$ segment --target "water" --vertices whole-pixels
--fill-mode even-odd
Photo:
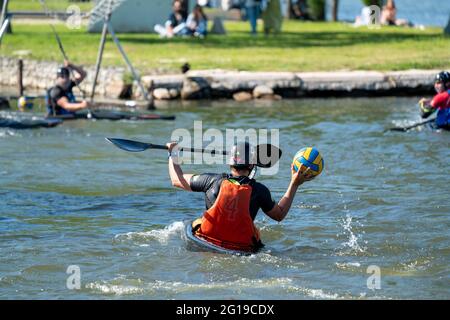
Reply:
[[[372,98],[366,99],[290,100],[239,105],[228,102],[172,104],[168,112],[177,114],[177,121],[117,122],[83,120],[65,123],[57,128],[19,131],[0,129],[0,298],[13,299],[372,299],[450,298],[449,176],[450,136],[448,132],[435,132],[425,129],[402,133],[383,133],[383,129],[395,125],[405,125],[418,121],[416,98]],[[203,120],[203,128],[279,128],[283,156],[278,176],[259,177],[270,189],[277,200],[282,196],[288,183],[291,157],[303,146],[315,145],[325,158],[325,170],[318,179],[302,186],[286,219],[281,224],[272,221],[260,212],[255,220],[267,247],[263,253],[246,257],[188,251],[182,238],[182,221],[199,217],[204,205],[203,195],[174,190],[168,180],[166,152],[159,151],[132,154],[117,149],[103,139],[108,136],[130,138],[159,143],[167,142],[174,128],[192,128],[194,120]],[[72,264],[81,268],[81,290],[66,289],[67,269]],[[381,270],[381,290],[367,289],[368,269],[373,264]],[[184,166],[185,172],[224,171],[226,166]]]
[[[412,22],[416,25],[435,26],[445,27],[450,19],[450,1],[444,0],[428,0],[424,1],[408,0],[396,0],[395,2],[397,10],[397,19],[405,19]],[[354,21],[356,16],[360,15],[363,5],[361,0],[341,0],[339,3],[339,19],[346,21]],[[331,17],[331,12],[328,12],[327,18]],[[327,8],[331,8],[330,4]]]

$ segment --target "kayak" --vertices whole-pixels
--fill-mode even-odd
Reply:
[[[174,120],[175,116],[171,115],[167,115],[167,116],[155,114],[144,113],[128,112],[113,110],[91,110],[91,118],[99,120],[150,120]],[[89,119],[89,113],[86,109],[82,111],[79,111],[74,114],[51,116],[47,117],[50,119],[75,120],[78,119]]]
[[[208,241],[197,236],[193,232],[192,225],[193,221],[184,221],[184,230],[183,234],[185,239],[188,250],[195,251],[203,251],[235,255],[244,256],[248,256],[256,253],[259,251],[251,252],[245,251],[235,250],[224,248],[209,242]]]
[[[38,118],[32,117],[34,118],[23,119],[25,118],[0,118],[0,128],[23,129],[49,128],[51,128],[56,126],[64,122],[60,119],[56,119]]]

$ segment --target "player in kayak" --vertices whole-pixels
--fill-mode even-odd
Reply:
[[[292,176],[287,191],[278,203],[274,201],[268,188],[253,178],[257,156],[253,147],[248,143],[239,143],[233,146],[229,159],[230,173],[216,174],[209,173],[199,174],[184,174],[178,162],[178,156],[175,148],[177,143],[168,143],[169,155],[169,172],[172,185],[187,191],[200,192],[205,193],[206,209],[203,216],[192,223],[192,230],[196,236],[223,248],[244,252],[255,252],[263,246],[259,232],[253,222],[260,208],[266,215],[277,221],[282,221],[289,211],[298,187],[305,182],[312,179],[308,174],[309,168],[301,174],[302,170],[292,171]]]
[[[450,72],[443,71],[436,75],[435,80],[434,86],[437,93],[433,99],[421,99],[419,103],[422,118],[427,118],[437,110],[436,124],[438,128],[450,130]]]
[[[76,102],[75,97],[72,91],[74,87],[80,84],[86,77],[86,72],[80,67],[73,64],[68,61],[65,61],[64,66],[59,68],[57,74],[56,85],[47,91],[47,106],[48,116],[71,115],[76,111],[88,108],[88,101]],[[75,75],[73,80],[71,78],[71,70],[73,70]]]

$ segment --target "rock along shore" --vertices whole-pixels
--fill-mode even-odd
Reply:
[[[165,75],[150,75],[142,76],[143,85],[151,91],[156,100],[187,99],[204,99],[233,98],[239,101],[244,101],[255,98],[276,100],[284,98],[345,96],[377,96],[433,94],[433,77],[441,70],[416,70],[381,72],[377,71],[346,71],[324,72],[256,72],[217,70],[205,70],[203,71],[190,71],[185,74]],[[55,78],[55,73],[59,64],[55,62],[47,62],[24,59],[23,83],[26,89],[41,90],[44,95],[44,90],[53,85]],[[96,92],[97,96],[102,97],[117,98],[124,87],[124,80],[125,68],[108,67],[102,69],[100,73]],[[0,57],[0,85],[7,86],[16,86],[18,82],[18,59],[5,57]],[[94,66],[84,66],[89,75],[82,86],[89,96],[92,85],[94,72]],[[135,100],[141,98],[136,86],[133,91]]]

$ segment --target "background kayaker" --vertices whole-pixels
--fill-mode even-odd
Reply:
[[[229,159],[230,173],[216,174],[209,173],[197,174],[184,174],[178,162],[178,155],[176,151],[177,142],[166,143],[169,150],[169,172],[172,185],[187,191],[200,192],[205,193],[206,211],[203,217],[193,222],[193,229],[202,237],[226,248],[249,251],[256,251],[262,244],[259,238],[259,233],[253,223],[259,209],[271,218],[277,221],[282,221],[289,211],[298,187],[306,181],[312,180],[307,170],[303,173],[293,171],[287,191],[278,203],[274,201],[268,188],[252,178],[255,169],[256,155],[253,147],[247,143],[239,143],[234,146]],[[247,230],[250,238],[243,239],[244,230]],[[224,187],[227,192],[220,192]]]
[[[434,87],[437,93],[433,99],[426,99],[424,98],[419,101],[419,104],[422,118],[427,118],[437,110],[438,111],[436,119],[436,123],[437,127],[445,129],[450,129],[450,73],[446,71],[443,71],[436,75],[435,80]]]
[[[48,115],[54,115],[52,116],[72,114],[76,111],[88,108],[88,101],[76,102],[73,92],[73,88],[81,83],[87,76],[86,72],[79,66],[73,64],[68,61],[64,61],[64,66],[59,68],[57,71],[56,85],[47,91],[47,107]],[[74,70],[74,79],[71,79],[71,70]]]

